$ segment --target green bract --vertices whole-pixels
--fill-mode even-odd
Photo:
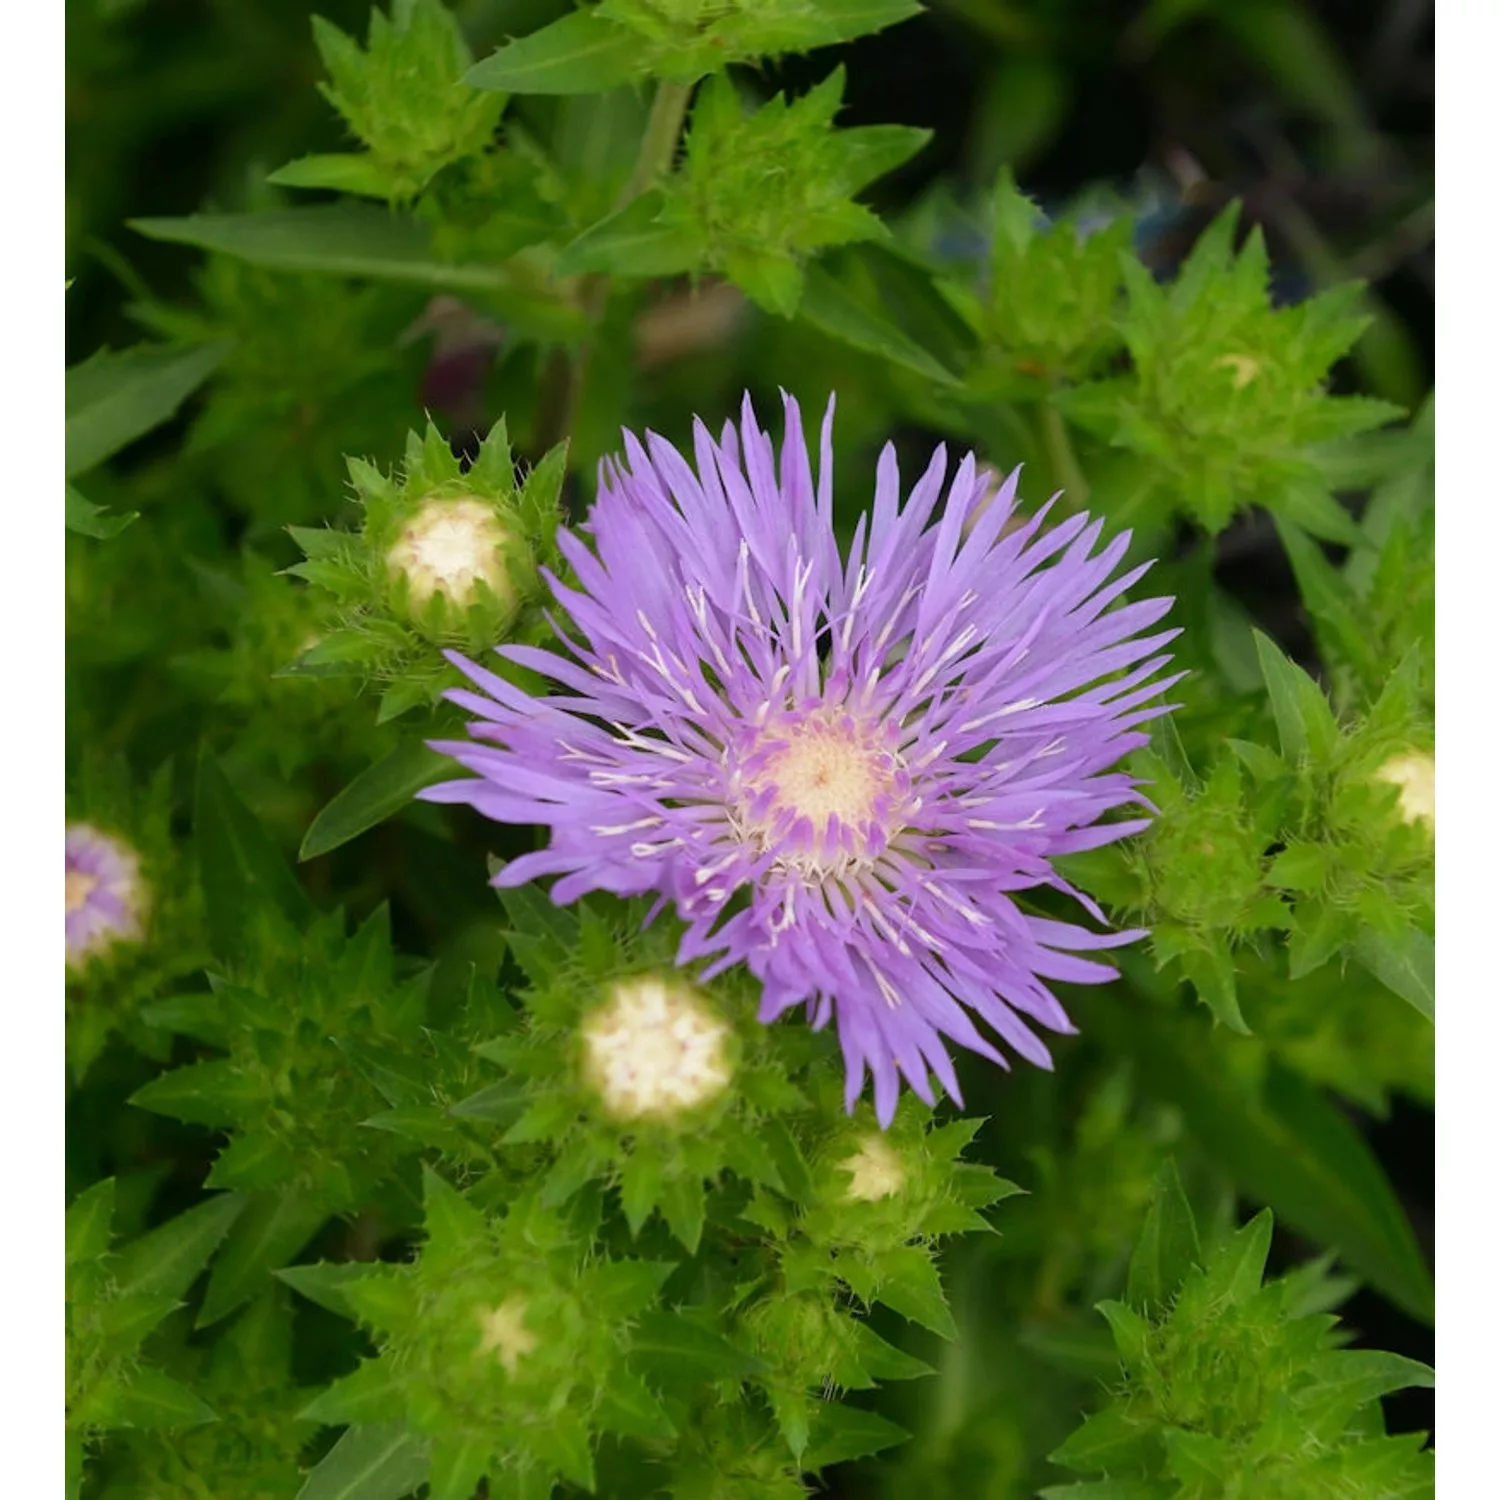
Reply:
[[[1349,351],[1367,324],[1357,309],[1361,290],[1353,284],[1319,293],[1292,307],[1272,307],[1266,247],[1255,229],[1237,254],[1232,247],[1238,209],[1230,209],[1205,232],[1172,284],[1164,288],[1131,256],[1121,260],[1126,299],[1117,327],[1132,360],[1130,375],[1077,387],[1063,402],[1064,413],[1086,430],[1150,461],[1153,485],[1170,508],[1215,533],[1247,506],[1263,505],[1318,532],[1348,538],[1348,522],[1334,506],[1310,450],[1313,446],[1380,426],[1400,414],[1398,407],[1372,398],[1331,395],[1325,387],[1332,366]]]
[[[366,50],[322,17],[313,17],[314,36],[330,80],[319,89],[369,150],[367,156],[306,158],[281,170],[276,180],[291,186],[332,188],[397,199],[409,198],[422,189],[439,170],[460,159],[479,154],[490,144],[505,98],[477,92],[461,81],[472,59],[456,21],[439,0],[393,0],[390,17],[372,9]]]
[[[349,459],[349,473],[364,514],[360,532],[292,528],[292,534],[307,556],[287,571],[307,581],[325,598],[329,629],[298,658],[298,670],[350,675],[382,686],[380,722],[432,701],[458,678],[440,653],[450,647],[477,656],[507,638],[525,639],[543,627],[536,609],[543,595],[536,567],[544,562],[560,567],[555,541],[565,452],[557,448],[518,486],[503,419],[485,440],[475,461],[465,469],[434,425],[424,437],[408,436],[405,462],[399,473],[388,476],[363,460]]]
[[[855,194],[921,149],[929,133],[896,125],[834,131],[832,123],[842,101],[844,78],[842,68],[794,103],[780,94],[747,116],[731,83],[717,78],[702,86],[694,107],[682,167],[661,189],[644,194],[620,212],[590,228],[563,251],[560,272],[604,271],[634,276],[713,272],[725,275],[761,306],[790,318],[797,310],[803,285],[803,261],[829,246],[885,237],[887,230],[870,210],[852,201]]]
[[[1099,1304],[1110,1324],[1123,1378],[1111,1401],[1090,1418],[1052,1455],[1052,1462],[1077,1472],[1108,1474],[1116,1492],[1140,1497],[1305,1500],[1356,1494],[1386,1500],[1432,1495],[1432,1457],[1421,1450],[1421,1434],[1386,1437],[1378,1396],[1433,1380],[1430,1368],[1389,1353],[1342,1349],[1328,1307],[1340,1300],[1316,1263],[1263,1286],[1273,1218],[1264,1211],[1213,1253],[1202,1254],[1189,1205],[1170,1167],[1164,1175],[1132,1263],[1128,1299]],[[1047,1500],[1078,1500],[1107,1493],[1098,1483],[1049,1488]]]

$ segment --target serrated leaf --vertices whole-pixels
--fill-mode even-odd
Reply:
[[[1103,1006],[1093,1006],[1089,1024],[1122,1054],[1136,1057],[1149,1090],[1182,1110],[1190,1131],[1210,1157],[1229,1173],[1245,1194],[1273,1208],[1279,1220],[1322,1245],[1340,1250],[1346,1262],[1404,1310],[1428,1322],[1432,1315],[1433,1283],[1407,1218],[1381,1166],[1354,1125],[1307,1080],[1272,1060],[1259,1087],[1230,1068],[1206,1032],[1168,1025],[1137,1010],[1126,1025]]]
[[[1182,953],[1180,960],[1183,969],[1199,996],[1208,1007],[1217,1021],[1240,1035],[1251,1035],[1250,1028],[1245,1021],[1239,1004],[1233,955],[1222,936],[1215,935],[1208,949],[1190,949]]]
[[[194,829],[209,931],[215,953],[228,956],[239,946],[246,924],[259,905],[272,906],[298,927],[304,924],[311,910],[305,893],[265,830],[231,788],[215,761],[205,753],[199,763],[196,793]]]
[[[94,504],[70,483],[66,486],[65,521],[67,530],[101,540],[112,539],[138,517],[138,512],[116,514]]]
[[[110,1248],[115,1201],[115,1179],[110,1177],[94,1184],[76,1197],[67,1209],[65,1221],[65,1261],[70,1266],[85,1260],[97,1259]]]
[[[1126,1297],[1133,1307],[1155,1310],[1167,1307],[1192,1267],[1198,1262],[1200,1253],[1196,1223],[1172,1158],[1168,1158],[1158,1173],[1156,1187],[1143,1229],[1130,1260]]]
[[[238,1123],[243,1109],[256,1101],[258,1095],[235,1063],[225,1057],[194,1063],[159,1075],[132,1094],[129,1102],[134,1106],[186,1122],[214,1127],[228,1127]]]
[[[1177,1492],[1174,1487],[1147,1480],[1117,1479],[1103,1479],[1048,1487],[1038,1492],[1038,1500],[1170,1500]]]
[[[228,352],[228,344],[217,343],[186,349],[141,346],[120,352],[104,350],[66,372],[65,477],[69,479],[97,465],[172,416],[184,400],[203,383]]]
[[[309,1301],[352,1321],[357,1319],[357,1313],[346,1295],[346,1288],[370,1275],[370,1264],[317,1262],[313,1264],[281,1267],[272,1274]]]
[[[1263,1210],[1239,1230],[1213,1258],[1205,1271],[1205,1283],[1215,1296],[1230,1305],[1242,1304],[1250,1300],[1261,1287],[1272,1238],[1274,1219],[1270,1210]]]
[[[866,1457],[909,1440],[911,1433],[877,1413],[834,1402],[821,1402],[810,1424],[806,1450],[801,1456],[801,1468],[814,1472],[835,1464]]]
[[[311,1473],[298,1493],[297,1500],[403,1500],[425,1481],[429,1468],[426,1445],[401,1425],[384,1424],[350,1428]]]
[[[614,1371],[600,1396],[594,1415],[598,1426],[609,1432],[650,1442],[670,1441],[677,1436],[677,1431],[657,1397],[641,1380],[625,1371]]]
[[[1148,1466],[1154,1433],[1129,1419],[1122,1406],[1110,1405],[1086,1418],[1061,1446],[1048,1455],[1048,1462],[1082,1473],[1117,1471],[1124,1468],[1144,1468]]]
[[[195,1327],[204,1328],[230,1314],[263,1289],[264,1279],[301,1251],[329,1216],[327,1206],[295,1190],[254,1195],[216,1262]]]
[[[352,1372],[336,1380],[299,1411],[299,1419],[327,1425],[374,1425],[399,1420],[404,1400],[400,1384],[388,1360],[376,1358],[364,1361]]]
[[[135,1370],[124,1387],[116,1393],[110,1406],[114,1424],[141,1429],[180,1428],[217,1420],[215,1412],[191,1391],[159,1370],[147,1366]]]
[[[875,1299],[940,1336],[950,1340],[958,1337],[958,1331],[944,1294],[938,1269],[927,1250],[919,1246],[904,1246],[880,1256],[879,1266],[880,1280]]]
[[[428,1478],[428,1500],[472,1500],[489,1463],[494,1444],[490,1436],[475,1433],[434,1444]]]
[[[514,40],[474,66],[464,75],[463,82],[471,88],[515,94],[596,94],[630,82],[642,72],[647,62],[640,36],[588,10],[576,10],[524,37]]]
[[[1370,928],[1363,929],[1354,942],[1353,953],[1358,962],[1391,991],[1409,1003],[1429,1020],[1435,1022],[1435,946],[1431,938],[1415,927],[1409,927],[1399,934],[1389,934]]]
[[[129,1244],[120,1251],[115,1268],[116,1291],[119,1296],[150,1294],[182,1298],[246,1206],[244,1197],[233,1194],[218,1194]]]
[[[507,1126],[518,1118],[525,1106],[525,1085],[515,1080],[505,1079],[484,1088],[449,1107],[448,1113],[456,1118],[481,1120]]]
[[[623,208],[585,229],[560,252],[554,273],[561,276],[595,273],[645,277],[670,276],[699,268],[707,249],[706,237],[675,219],[662,219],[665,200],[661,192],[652,189]]]
[[[926,350],[879,311],[860,301],[821,264],[807,267],[797,317],[832,338],[948,387],[958,383],[958,377],[935,360]]]
[[[718,1333],[676,1311],[661,1310],[644,1313],[635,1325],[631,1341],[631,1359],[659,1379],[695,1384],[702,1381],[745,1379],[765,1372],[766,1366],[760,1359],[738,1348]]]
[[[1334,1351],[1326,1355],[1319,1363],[1319,1396],[1326,1396],[1335,1388],[1342,1399],[1352,1405],[1362,1405],[1394,1392],[1411,1388],[1433,1388],[1436,1374],[1429,1365],[1387,1351],[1362,1349]]]
[[[1323,692],[1308,674],[1289,660],[1271,640],[1260,632],[1255,632],[1255,642],[1271,703],[1283,755],[1294,764],[1309,754],[1321,759],[1328,755],[1338,737],[1337,724]]]
[[[696,1254],[706,1216],[706,1196],[703,1181],[695,1176],[681,1174],[662,1181],[657,1200],[662,1214],[673,1234],[691,1254]]]
[[[315,817],[304,838],[299,853],[299,861],[307,861],[332,851],[394,815],[413,800],[417,792],[437,781],[452,765],[451,761],[429,749],[423,740],[415,737],[404,740],[340,791]]]

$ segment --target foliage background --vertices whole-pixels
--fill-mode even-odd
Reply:
[[[506,411],[517,453],[535,463],[547,448],[542,371],[498,310],[466,349],[422,289],[271,273],[129,231],[127,220],[269,206],[266,173],[305,154],[348,149],[343,126],[317,89],[324,76],[305,5],[275,0],[68,0],[68,364],[143,336],[230,344],[208,388],[88,482],[89,500],[142,518],[107,544],[69,537],[69,734],[71,775],[92,807],[147,804],[141,790],[168,764],[156,811],[166,862],[192,860],[193,750],[206,745],[281,849],[294,854],[317,810],[396,738],[331,685],[268,676],[300,647],[311,625],[277,571],[301,556],[283,529],[346,517],[345,453],[390,466],[427,410],[461,441]],[[1287,299],[1357,276],[1369,280],[1376,323],[1334,373],[1334,388],[1417,408],[1431,385],[1431,19],[1422,5],[1166,4],[959,0],[872,37],[767,67],[760,90],[802,92],[842,62],[848,74],[840,126],[904,124],[933,130],[932,142],[864,196],[889,221],[916,222],[938,188],[960,203],[990,189],[1001,166],[1049,208],[1105,185],[1143,209],[1142,256],[1163,270],[1176,265],[1217,210],[1234,197],[1265,231],[1275,285]],[[962,1327],[1008,1325],[1018,1312],[994,1287],[997,1267],[1020,1263],[1043,1329],[1074,1333],[1129,1251],[1166,1148],[1212,1192],[1227,1185],[1220,1161],[1193,1161],[1195,1122],[1142,1083],[1142,1061],[1120,1066],[1105,1006],[1090,996],[1077,1004],[1084,1035],[1052,1079],[1013,1075],[1000,1090],[970,1089],[994,1118],[980,1138],[981,1156],[1033,1194],[1006,1207],[996,1261],[954,1259],[948,1281]],[[577,417],[566,494],[575,506],[592,494],[592,464],[621,424],[683,436],[689,411],[726,412],[747,385],[764,404],[795,369],[805,403],[838,385],[842,481],[872,470],[874,447],[890,432],[910,457],[955,432],[906,371],[753,309],[696,332],[657,309],[631,355],[624,330],[606,344]],[[453,1005],[467,964],[493,960],[493,907],[479,879],[488,834],[414,810],[301,868],[313,901],[364,916],[389,899],[397,948],[439,959],[438,1002]],[[69,1197],[110,1174],[121,1182],[116,1225],[142,1232],[199,1202],[219,1142],[208,1132],[125,1104],[165,1063],[189,1060],[183,1041],[129,1033],[110,1042],[69,1101]],[[1313,1080],[1373,1146],[1431,1262],[1431,1076],[1402,1068],[1403,1032],[1342,1059],[1313,1037],[1280,1052],[1293,1075]],[[891,1414],[929,1437],[910,1451],[921,1482],[963,1485],[978,1465],[993,1473],[994,1495],[1029,1493],[1038,1453],[1007,1453],[1016,1426],[997,1415],[1046,1405],[1042,1357],[936,1422],[920,1391]],[[1265,511],[1243,511],[1212,540],[1214,580],[1295,659],[1339,681],[1293,565]],[[1368,1287],[1343,1308],[1361,1345],[1431,1359],[1428,1327]],[[1025,457],[1032,494],[1068,480],[1066,456],[998,426],[959,434],[1005,465]],[[554,6],[476,2],[455,7],[476,56],[548,19]],[[343,1357],[348,1325],[314,1321],[299,1332],[299,1385],[324,1380]],[[1430,1395],[1412,1390],[1386,1399],[1392,1431],[1431,1429]],[[1324,1247],[1278,1227],[1270,1264],[1289,1269]],[[182,911],[180,971],[201,965],[201,912]],[[364,36],[364,0],[318,7],[346,33]],[[358,1224],[331,1231],[302,1258],[343,1255]],[[834,1469],[833,1488],[870,1494],[870,1471]],[[1227,1184],[1247,1213],[1268,1196],[1231,1172]],[[123,979],[162,1000],[177,980],[152,973]],[[1339,492],[1358,510],[1372,486],[1355,469]]]

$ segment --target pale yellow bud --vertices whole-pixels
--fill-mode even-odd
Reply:
[[[531,1353],[538,1345],[538,1336],[524,1325],[527,1302],[517,1294],[507,1298],[497,1307],[481,1313],[480,1318],[482,1332],[481,1353],[495,1353],[508,1374],[513,1375],[521,1358]]]
[[[902,1190],[906,1181],[906,1170],[900,1158],[883,1136],[871,1134],[863,1138],[857,1153],[841,1163],[841,1170],[849,1172],[851,1179],[845,1195],[853,1201],[871,1202],[894,1196]]]
[[[1399,806],[1403,819],[1409,823],[1423,822],[1435,828],[1435,759],[1430,753],[1412,750],[1393,756],[1375,773],[1377,779],[1399,788]]]
[[[687,988],[651,975],[616,983],[607,1002],[587,1017],[582,1027],[587,1073],[609,1112],[623,1119],[647,1118],[668,1119],[709,1101],[723,1090],[732,1076],[727,1051],[729,1027],[710,1013]]]
[[[407,579],[412,605],[420,607],[439,591],[460,608],[470,603],[481,581],[506,605],[514,601],[514,590],[505,567],[505,547],[511,536],[489,504],[473,498],[433,499],[427,500],[407,524],[386,557],[390,571]]]
[[[1225,354],[1214,361],[1215,367],[1229,368],[1233,374],[1233,385],[1236,390],[1242,389],[1247,385],[1259,374],[1261,366],[1259,361],[1250,356],[1241,354]]]

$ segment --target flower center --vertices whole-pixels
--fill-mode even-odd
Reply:
[[[97,876],[82,870],[68,870],[66,876],[66,912],[70,914],[77,911],[85,905],[89,897],[99,883]]]
[[[739,764],[733,781],[738,801],[736,822],[742,836],[763,851],[776,851],[789,864],[816,875],[828,873],[831,867],[877,854],[896,827],[911,783],[893,741],[880,727],[863,723],[843,710],[819,708],[760,732]]]

